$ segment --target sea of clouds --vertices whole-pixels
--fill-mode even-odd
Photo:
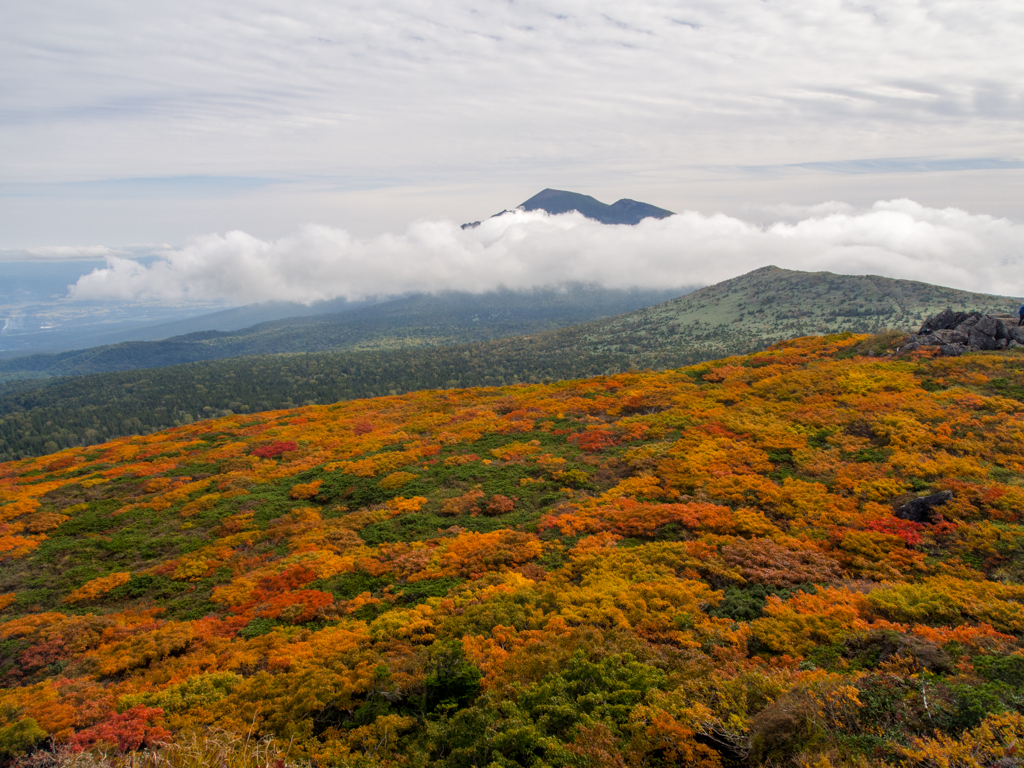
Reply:
[[[288,237],[266,242],[241,231],[195,237],[183,248],[166,249],[149,265],[118,256],[107,256],[107,266],[82,277],[69,290],[72,299],[148,301],[166,303],[225,301],[238,304],[275,300],[309,303],[343,297],[350,300],[415,292],[521,290],[571,283],[591,283],[611,288],[658,287],[711,284],[771,264],[785,268],[846,274],[877,274],[1002,295],[1024,295],[1024,224],[952,208],[934,209],[904,199],[878,202],[865,211],[836,203],[805,209],[780,210],[775,223],[757,224],[728,216],[685,212],[662,220],[648,219],[635,226],[606,226],[574,213],[560,215],[517,211],[486,220],[476,228],[464,229],[452,221],[416,221],[403,233],[358,240],[343,229],[310,224]]]

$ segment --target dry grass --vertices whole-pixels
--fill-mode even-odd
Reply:
[[[39,752],[14,762],[10,768],[304,768],[305,763],[288,759],[287,752],[270,739],[258,739],[221,732],[185,734],[174,743],[147,750],[121,755],[101,750],[78,752],[62,749],[52,752]]]
[[[874,334],[853,347],[839,357],[849,357],[857,355],[868,355],[881,357],[894,355],[899,347],[906,342],[909,334],[899,330],[885,330],[880,333]]]

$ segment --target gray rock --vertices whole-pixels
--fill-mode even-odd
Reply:
[[[936,344],[967,344],[969,341],[969,334],[964,333],[957,330],[949,329],[935,331],[931,336],[936,339]]]
[[[927,319],[922,325],[919,334],[926,334],[936,330],[953,329],[963,323],[977,313],[954,312],[950,307],[932,317]]]
[[[996,318],[990,315],[986,315],[978,319],[974,326],[976,330],[992,338],[997,338],[1001,327],[1005,335],[1005,329],[1000,321]]]
[[[905,354],[920,348],[924,345],[918,341],[913,341],[897,349],[896,355],[900,355]]]
[[[1024,348],[1024,344],[1019,343],[1015,339],[1009,342],[1008,348],[1011,349],[1020,348]]]
[[[955,329],[965,334],[969,334],[971,330],[973,330],[975,323],[969,322],[965,322],[960,324]]]
[[[945,503],[953,498],[952,492],[947,490],[924,497],[917,498],[898,508],[896,514],[897,518],[919,523],[932,523],[934,518],[933,508]]]
[[[981,350],[991,350],[996,349],[996,339],[972,327],[969,335],[969,346]]]
[[[922,346],[939,347],[944,355],[958,355],[970,350],[992,350],[1009,348],[1011,340],[1024,346],[1024,328],[1008,324],[1002,319],[994,315],[983,315],[978,312],[956,312],[951,309],[946,309],[924,322],[917,336],[912,335],[908,344],[899,351],[907,352]]]

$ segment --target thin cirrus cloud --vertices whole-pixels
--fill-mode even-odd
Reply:
[[[945,173],[959,171],[1019,170],[1024,169],[1024,160],[990,157],[940,158],[921,157],[908,157],[904,158],[863,158],[830,162],[815,161],[782,165],[749,166],[742,169],[746,171],[756,173],[775,173],[796,169],[848,175],[878,174],[935,173]]]
[[[55,243],[183,242],[194,233],[245,230],[279,250],[302,221],[320,221],[349,231],[355,252],[386,232],[404,232],[414,218],[471,220],[517,203],[545,186],[583,191],[609,201],[626,196],[674,210],[738,213],[754,208],[845,199],[862,207],[875,200],[907,197],[937,208],[954,207],[1024,219],[1020,182],[1024,168],[1024,20],[1019,0],[960,0],[854,3],[847,0],[634,0],[549,0],[417,2],[413,0],[182,0],[172,3],[126,3],[121,0],[52,0],[0,4],[0,248],[16,250]]]
[[[781,0],[765,4],[740,0],[638,0],[627,5],[609,0],[525,0],[485,3],[463,0],[425,5],[411,0],[286,3],[282,0],[190,0],[161,4],[127,4],[111,0],[55,0],[46,4],[8,3],[0,15],[0,137],[6,147],[18,146],[0,164],[6,178],[27,183],[112,178],[193,176],[278,178],[289,174],[354,175],[367,178],[410,177],[438,185],[475,169],[499,178],[526,170],[608,168],[645,178],[669,168],[709,164],[740,167],[840,161],[858,157],[906,157],[924,151],[938,158],[1024,156],[1019,120],[1024,99],[1023,17],[1015,0],[990,0],[981,14],[970,0],[908,0],[874,5],[832,0]]]
[[[130,255],[126,250],[114,249],[100,245],[93,246],[48,246],[8,251],[0,251],[0,261],[29,260],[54,261],[86,261],[115,258]]]
[[[928,208],[909,200],[892,200],[858,211],[838,203],[805,210],[802,217],[791,207],[772,225],[757,225],[734,217],[686,212],[660,220],[648,219],[633,227],[603,225],[573,213],[553,216],[540,211],[519,211],[486,220],[477,228],[463,229],[449,220],[416,221],[404,233],[359,240],[342,229],[308,224],[292,236],[267,242],[240,231],[196,237],[184,248],[167,250],[149,266],[113,255],[106,266],[82,277],[70,290],[70,298],[86,300],[146,300],[155,302],[222,301],[236,303],[281,300],[309,303],[341,297],[352,299],[425,291],[458,290],[480,292],[502,287],[517,290],[583,282],[618,288],[710,284],[765,265],[851,274],[879,274],[1007,295],[1024,293],[1024,227],[1008,220],[951,209]]]

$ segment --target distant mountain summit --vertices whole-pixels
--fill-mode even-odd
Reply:
[[[621,199],[610,205],[604,203],[590,196],[568,191],[558,190],[548,188],[519,205],[516,210],[543,210],[550,214],[560,214],[572,211],[577,211],[586,217],[604,224],[619,224],[634,225],[646,218],[662,219],[675,214],[671,211],[642,202],[629,199]],[[463,229],[473,228],[479,225],[479,221],[462,225]],[[500,216],[510,211],[504,210],[494,216]]]
[[[674,214],[673,212],[646,203],[624,198],[610,205],[601,202],[590,196],[572,192],[552,189],[545,189],[520,205],[519,208],[529,211],[540,209],[552,214],[564,213],[575,210],[587,217],[606,224],[622,224],[635,225],[645,218],[665,218]]]

